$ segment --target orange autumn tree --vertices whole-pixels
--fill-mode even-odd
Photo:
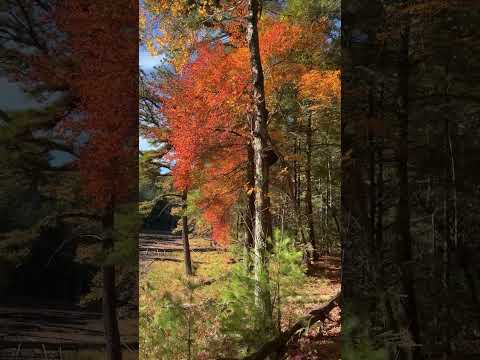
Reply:
[[[63,126],[77,135],[83,132],[89,138],[80,153],[79,166],[83,181],[85,194],[94,206],[101,210],[112,206],[112,201],[120,204],[128,200],[132,186],[132,166],[135,167],[135,162],[137,124],[134,119],[137,105],[129,99],[136,97],[136,89],[128,84],[136,77],[135,71],[124,68],[128,64],[135,64],[137,56],[136,49],[129,33],[136,22],[136,15],[131,13],[136,9],[135,1],[125,1],[124,6],[119,6],[111,1],[89,4],[76,0],[65,1],[56,8],[56,21],[61,30],[68,34],[68,45],[74,59],[74,68],[66,77],[69,88],[78,100],[77,115],[64,122]]]
[[[302,75],[299,84],[301,96],[315,102],[316,106],[323,105],[327,105],[339,101],[340,95],[340,71],[336,70],[327,70],[323,71],[317,70],[311,70]]]
[[[103,312],[107,359],[121,359],[121,350],[116,311],[115,286],[115,267],[112,259],[107,257],[114,248],[115,212],[122,206],[136,200],[137,166],[137,90],[135,86],[137,55],[136,27],[138,2],[132,0],[92,2],[80,0],[46,1],[25,0],[8,2],[14,23],[20,33],[27,30],[29,37],[15,36],[20,45],[12,46],[21,63],[17,72],[17,79],[25,82],[29,90],[41,100],[45,92],[60,91],[60,101],[53,102],[54,113],[43,126],[56,127],[51,133],[54,141],[60,143],[62,148],[77,156],[77,160],[68,164],[69,168],[79,170],[83,188],[83,198],[78,208],[92,207],[93,213],[76,211],[72,214],[62,214],[58,216],[69,216],[103,221],[103,233],[98,237],[101,241],[107,258],[102,267],[103,281]],[[136,249],[136,245],[129,236],[128,247]]]
[[[247,9],[245,3],[228,0],[203,0],[196,2],[192,2],[180,0],[142,0],[140,16],[140,40],[152,54],[164,54],[178,73],[183,67],[190,62],[192,53],[196,52],[199,42],[205,41],[209,42],[226,41],[230,44],[237,47],[245,43],[244,32],[244,19]]]
[[[49,47],[38,53],[22,55],[29,66],[26,71],[18,76],[32,85],[39,85],[52,91],[62,91],[70,100],[70,108],[61,108],[55,130],[67,141],[79,149],[79,157],[76,163],[82,175],[84,193],[90,204],[100,210],[107,208],[114,196],[119,204],[129,201],[134,184],[136,161],[138,124],[135,120],[138,104],[127,100],[137,96],[137,89],[128,85],[137,78],[136,68],[137,52],[134,38],[131,34],[137,22],[137,17],[133,12],[139,7],[135,1],[127,0],[120,6],[112,1],[95,4],[78,0],[68,0],[54,5],[48,3],[48,12],[41,17],[47,24],[48,32],[44,35],[49,41]],[[130,71],[125,66],[132,63]],[[86,139],[79,142],[79,137]],[[121,165],[118,160],[125,161]]]
[[[178,189],[196,187],[200,189],[201,197],[199,204],[205,219],[212,225],[214,241],[224,244],[228,243],[230,228],[230,210],[244,191],[252,191],[245,186],[245,175],[247,164],[247,149],[250,144],[250,125],[248,117],[252,110],[252,102],[251,78],[248,61],[248,49],[244,46],[233,49],[220,42],[214,44],[201,42],[197,46],[195,60],[184,66],[181,72],[175,80],[159,85],[157,94],[162,98],[162,115],[167,119],[170,132],[170,141],[175,151],[174,183]],[[266,82],[268,91],[273,92],[287,82],[299,77],[292,70],[301,70],[301,66],[295,66],[288,60],[297,42],[301,39],[302,29],[298,26],[269,18],[263,21],[260,35],[261,55],[265,60]]]
[[[103,280],[103,314],[106,343],[106,355],[109,360],[118,360],[122,358],[116,308],[115,267],[113,260],[108,257],[115,248],[114,239],[117,229],[115,217],[121,207],[136,201],[138,132],[137,119],[138,115],[137,89],[134,85],[137,78],[137,46],[135,29],[137,22],[137,1],[125,0],[120,5],[117,1],[88,2],[77,0],[66,0],[52,7],[51,16],[60,34],[56,39],[63,55],[52,53],[39,55],[35,60],[38,77],[47,82],[55,81],[75,99],[75,110],[58,125],[59,130],[79,148],[79,157],[76,163],[80,171],[85,201],[100,214],[103,230],[101,239],[106,258],[102,266]],[[56,69],[54,78],[48,70],[47,64],[63,65]],[[78,142],[82,136],[85,140],[79,147]],[[133,248],[137,244],[129,244]]]

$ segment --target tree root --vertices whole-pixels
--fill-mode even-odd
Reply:
[[[267,359],[267,357],[273,354],[278,358],[285,353],[287,344],[293,336],[303,331],[308,327],[320,321],[323,321],[328,318],[328,315],[332,309],[339,305],[341,295],[340,291],[326,303],[319,308],[311,311],[310,313],[296,322],[293,326],[282,333],[272,340],[264,344],[258,351],[243,358],[242,360],[262,360]]]

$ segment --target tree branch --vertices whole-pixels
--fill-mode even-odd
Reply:
[[[338,306],[341,298],[341,293],[339,292],[325,304],[319,308],[311,311],[308,315],[299,320],[290,328],[282,333],[274,339],[265,344],[255,353],[243,358],[242,360],[262,360],[267,358],[271,354],[275,352],[279,355],[279,352],[284,353],[285,351],[285,346],[291,338],[300,331],[302,331],[308,327],[319,321],[323,321],[327,318],[330,311],[337,306]]]

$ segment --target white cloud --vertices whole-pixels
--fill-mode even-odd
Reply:
[[[141,69],[148,72],[152,70],[153,70],[154,67],[159,65],[161,64],[164,57],[163,55],[157,56],[153,56],[149,54],[147,50],[142,47],[142,48],[139,49],[139,65]]]

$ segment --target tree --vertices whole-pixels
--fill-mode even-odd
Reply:
[[[267,198],[268,186],[268,165],[265,156],[267,141],[267,126],[268,114],[266,106],[264,83],[264,77],[260,55],[258,32],[258,22],[259,4],[257,0],[250,0],[248,3],[247,26],[247,42],[250,53],[250,61],[253,89],[253,114],[252,129],[254,160],[255,208],[254,244],[254,271],[256,278],[255,294],[257,305],[262,308],[265,320],[265,328],[270,329],[272,325],[271,322],[271,301],[269,292],[267,287],[261,288],[262,277],[268,278],[267,235],[267,220],[269,211]]]
[[[347,7],[344,42],[346,58],[343,76],[346,80],[342,89],[346,95],[342,104],[344,175],[343,191],[345,224],[357,224],[345,228],[343,243],[345,260],[343,278],[345,309],[342,313],[345,322],[354,317],[359,325],[352,334],[357,343],[360,337],[373,344],[387,331],[396,335],[382,344],[387,358],[421,359],[436,356],[447,358],[471,356],[465,341],[479,324],[472,324],[468,330],[461,326],[463,319],[476,302],[469,274],[472,268],[466,265],[472,258],[460,264],[453,259],[461,251],[456,244],[460,233],[464,234],[462,246],[472,251],[477,245],[469,231],[460,229],[459,218],[471,220],[468,210],[459,217],[459,202],[473,206],[470,200],[475,192],[469,185],[463,187],[463,201],[458,195],[458,176],[463,172],[462,184],[469,184],[473,177],[465,167],[468,162],[459,163],[459,151],[471,141],[470,135],[457,131],[460,127],[475,132],[462,112],[478,101],[469,96],[476,92],[468,86],[465,70],[473,71],[470,61],[453,55],[467,51],[462,37],[473,39],[477,32],[474,22],[479,17],[462,4],[439,1],[428,2],[373,2],[363,9]],[[462,18],[461,35],[447,24]],[[366,269],[360,278],[358,271],[359,267]],[[455,89],[451,87],[453,77],[456,84]],[[354,355],[361,350],[354,346]]]
[[[279,123],[291,123],[291,118],[285,120],[279,94],[289,87],[293,89],[292,102],[310,101],[321,107],[332,100],[326,94],[324,102],[314,99],[311,80],[309,95],[302,97],[298,94],[303,76],[316,69],[318,60],[309,55],[311,49],[319,58],[327,47],[326,22],[321,20],[297,24],[267,9],[265,15],[261,17],[261,3],[256,1],[245,4],[230,4],[226,2],[209,2],[205,6],[194,4],[187,6],[181,2],[150,1],[146,7],[150,12],[145,17],[149,46],[167,53],[167,58],[175,67],[174,75],[157,85],[156,95],[160,100],[159,118],[166,120],[161,128],[168,129],[168,137],[173,149],[170,158],[176,162],[172,170],[177,189],[199,189],[201,196],[199,203],[205,217],[213,227],[213,235],[216,241],[226,243],[230,238],[229,230],[235,203],[242,201],[244,205],[243,217],[247,234],[245,244],[254,248],[254,270],[257,284],[255,295],[257,305],[265,316],[264,323],[266,330],[272,329],[270,295],[268,291],[268,252],[272,245],[271,235],[275,220],[271,213],[276,204],[272,201],[271,190],[285,192],[295,212],[294,221],[303,243],[304,235],[301,210],[294,195],[290,160],[283,154],[285,140],[289,136]],[[337,86],[330,91],[338,95],[338,74],[329,77],[323,73],[317,77],[322,80],[321,86]],[[163,34],[172,27],[179,36],[174,40]],[[311,204],[310,218],[313,219],[313,204]],[[315,120],[319,117],[320,111],[316,111]],[[331,85],[327,79],[336,79]],[[267,107],[275,110],[268,114]],[[279,177],[270,176],[272,172]],[[277,161],[281,169],[276,168]]]
[[[251,176],[247,173],[253,170],[253,158],[248,155],[251,150],[250,129],[250,110],[251,98],[249,87],[248,53],[244,47],[227,53],[223,44],[211,46],[200,46],[195,61],[185,66],[180,77],[160,83],[157,93],[162,99],[161,113],[169,123],[170,141],[175,151],[175,166],[173,172],[178,189],[193,182],[203,190],[206,215],[219,225],[213,229],[224,229],[217,234],[224,234],[216,240],[225,239],[229,228],[224,226],[228,211]],[[294,41],[286,47],[285,40],[289,34],[298,34],[300,30],[293,26],[268,21],[261,35],[262,43],[269,44],[263,53],[267,59],[286,59]],[[269,82],[269,86],[274,83],[279,86],[289,80],[281,72],[273,73],[278,68],[271,68]],[[223,210],[213,205],[216,200],[226,203]],[[246,189],[249,195],[254,194],[251,186]],[[218,209],[217,215],[213,216],[214,209]],[[218,196],[219,190],[223,196]]]
[[[126,72],[124,64],[136,63],[136,44],[130,32],[137,23],[135,3],[129,1],[121,6],[117,3],[87,4],[80,1],[54,2],[33,0],[9,1],[0,4],[7,7],[9,16],[2,17],[1,28],[2,68],[14,74],[14,80],[22,82],[28,93],[40,101],[50,101],[51,108],[38,117],[32,114],[30,121],[22,130],[33,142],[41,142],[51,149],[57,148],[72,154],[75,161],[67,162],[66,169],[79,171],[82,179],[82,197],[77,205],[82,209],[95,210],[69,214],[59,213],[55,218],[78,217],[97,221],[100,216],[103,227],[102,242],[105,254],[105,261],[103,265],[103,307],[107,352],[109,359],[121,359],[121,350],[116,313],[115,294],[115,269],[113,257],[114,239],[120,231],[115,217],[122,208],[135,202],[136,167],[137,149],[136,90],[130,86],[132,78],[136,78],[135,70]],[[34,136],[39,129],[53,135],[42,137]],[[125,242],[134,237],[130,234],[121,239]],[[60,100],[50,99],[52,93],[56,94]],[[12,61],[16,56],[21,61],[16,64]]]
[[[68,34],[68,44],[75,66],[65,77],[64,81],[69,85],[70,90],[80,100],[77,110],[81,115],[80,123],[76,117],[65,120],[62,125],[78,134],[82,132],[88,135],[88,140],[81,150],[78,164],[84,185],[84,194],[91,204],[102,213],[102,244],[106,257],[103,267],[103,311],[107,358],[113,360],[121,359],[121,346],[116,309],[115,266],[109,257],[114,248],[115,215],[121,207],[134,201],[135,189],[131,187],[137,183],[136,172],[138,141],[136,120],[132,117],[137,111],[137,105],[132,99],[136,98],[136,90],[130,84],[136,70],[126,71],[124,65],[135,63],[136,55],[136,47],[132,40],[129,27],[136,23],[136,3],[128,2],[123,6],[109,2],[88,5],[72,0],[59,5],[55,10],[56,22],[61,30]]]
[[[192,267],[190,250],[189,239],[188,218],[186,214],[187,206],[187,202],[188,190],[184,188],[182,195],[182,200],[183,202],[182,209],[184,213],[182,215],[182,238],[184,249],[184,257],[185,273],[189,276],[193,275],[193,271]]]
[[[312,173],[314,165],[312,161],[312,154],[314,150],[313,138],[318,139],[317,132],[324,131],[327,135],[324,145],[328,148],[330,139],[329,133],[332,126],[329,122],[335,123],[335,119],[332,115],[332,110],[339,106],[340,94],[340,79],[338,70],[311,70],[303,75],[300,81],[300,96],[306,103],[304,107],[306,122],[304,131],[306,139],[305,140],[306,151],[305,174],[306,189],[305,194],[306,212],[310,242],[313,249],[314,260],[316,257],[318,246],[315,237],[315,231],[313,218],[314,214],[312,195]],[[327,150],[327,187],[326,196],[324,200],[327,213],[332,206],[331,181],[330,167],[332,166],[331,156],[331,152]],[[322,122],[323,129],[315,125],[314,121],[319,123],[319,116]],[[332,134],[336,133],[334,128]]]

